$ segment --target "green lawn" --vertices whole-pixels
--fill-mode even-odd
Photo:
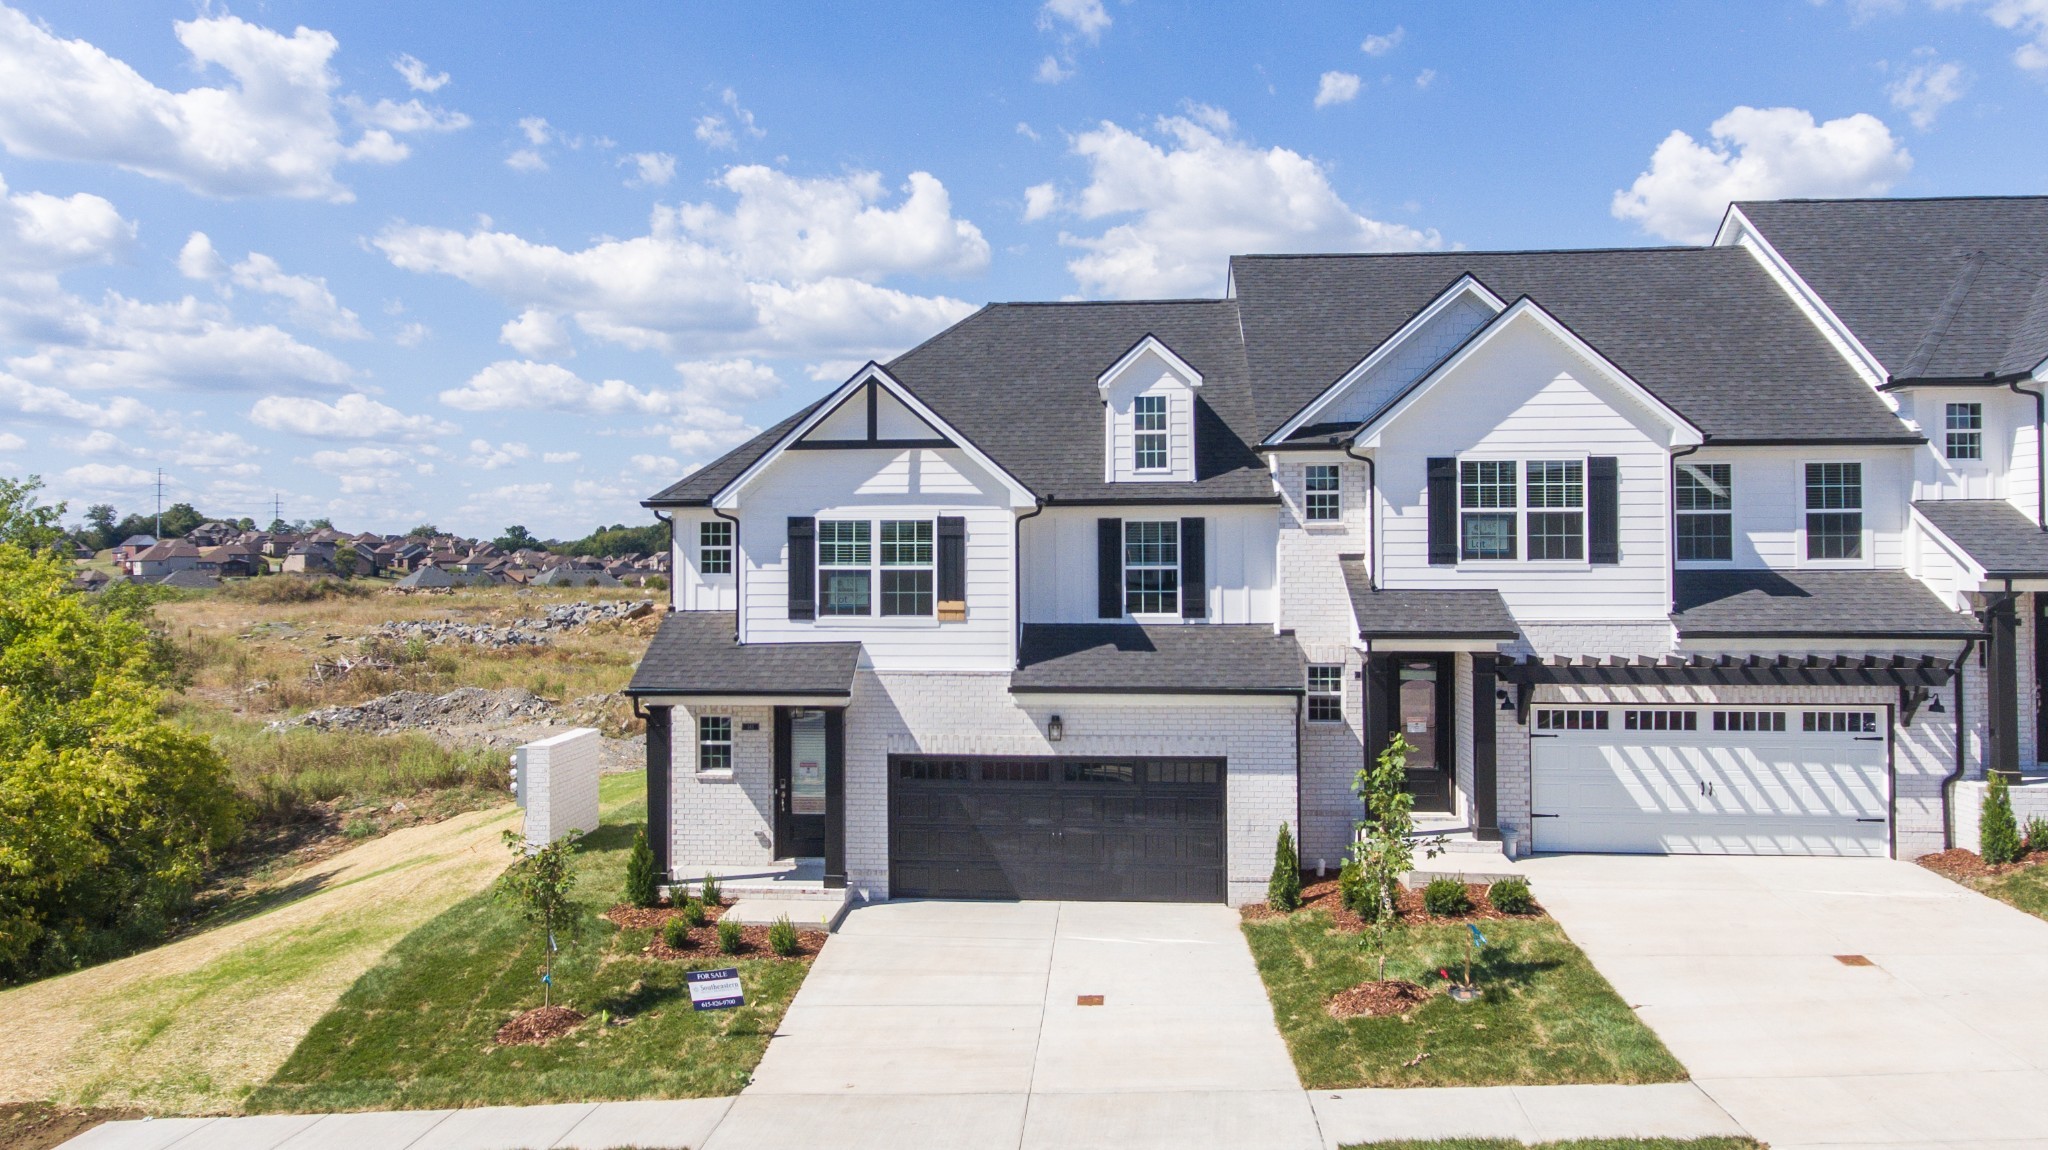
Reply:
[[[2048,865],[2035,865],[2001,877],[1974,880],[1971,885],[1982,892],[2041,918],[2048,919]]]
[[[1346,1146],[1343,1150],[1763,1150],[1762,1144],[1751,1139],[1739,1137],[1712,1137],[1699,1139],[1600,1139],[1547,1142],[1531,1145],[1514,1140],[1494,1139],[1461,1139],[1426,1141],[1394,1141],[1365,1143]]]
[[[596,1017],[546,1047],[498,1047],[492,1037],[505,1020],[540,1003],[540,942],[512,908],[487,891],[463,902],[411,933],[359,979],[307,1035],[270,1081],[248,1097],[249,1112],[290,1112],[519,1104],[732,1094],[744,1086],[808,968],[804,963],[763,958],[738,959],[749,1005],[737,1010],[698,1013],[691,1009],[682,972],[731,963],[716,953],[692,962],[666,962],[640,957],[650,932],[619,930],[599,916],[620,897],[628,845],[644,814],[638,773],[604,780],[604,826],[583,841],[576,879],[581,928],[563,943],[556,965],[556,1001],[595,1016],[602,1010],[627,1023],[600,1028]]]
[[[1245,923],[1244,929],[1302,1081],[1308,1089],[1525,1084],[1666,1082],[1686,1079],[1686,1071],[1640,1021],[1555,923],[1543,918],[1483,923],[1490,945],[1479,953],[1472,970],[1485,995],[1480,1001],[1461,1005],[1440,994],[1404,1017],[1333,1019],[1324,1008],[1331,995],[1377,976],[1377,962],[1360,935],[1335,931],[1324,912],[1309,910],[1281,918]],[[1400,927],[1390,935],[1386,976],[1441,988],[1440,967],[1459,972],[1468,928],[1460,923],[1421,923]]]

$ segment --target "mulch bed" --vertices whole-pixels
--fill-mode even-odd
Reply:
[[[640,953],[648,957],[663,960],[696,959],[724,954],[719,947],[716,924],[725,911],[724,907],[707,907],[707,921],[704,926],[689,928],[684,947],[671,947],[663,936],[663,924],[680,914],[676,908],[665,906],[646,908],[620,904],[607,911],[604,917],[622,928],[652,930],[653,936]],[[749,924],[741,926],[741,946],[731,957],[763,957],[794,961],[808,961],[818,954],[828,936],[824,931],[798,929],[797,953],[786,956],[775,954],[768,942],[768,925]]]
[[[41,1102],[0,1102],[0,1146],[10,1150],[51,1150],[105,1122],[146,1117],[142,1111],[128,1108],[75,1108]]]
[[[519,1015],[497,1030],[495,1040],[500,1045],[542,1045],[573,1030],[586,1019],[585,1015],[568,1007],[554,1005],[533,1009]]]
[[[1424,905],[1421,891],[1401,888],[1395,897],[1398,920],[1404,923],[1493,921],[1520,918],[1539,918],[1544,916],[1540,908],[1528,915],[1509,915],[1496,909],[1486,900],[1486,885],[1467,883],[1467,894],[1473,909],[1465,914],[1454,916],[1436,916],[1429,914]],[[1355,933],[1367,929],[1367,922],[1343,905],[1336,878],[1315,880],[1305,874],[1302,895],[1302,909],[1317,909],[1327,913],[1337,929]],[[1246,921],[1264,921],[1287,916],[1262,903],[1245,905],[1240,911]]]
[[[1987,864],[1977,853],[1964,848],[1954,848],[1945,851],[1923,856],[1916,860],[1920,865],[1955,881],[2001,877],[2048,863],[2048,854],[2037,852],[2026,855],[2016,862],[2004,864]]]
[[[1433,992],[1408,980],[1367,981],[1335,995],[1326,1004],[1326,1010],[1334,1019],[1343,1020],[1359,1017],[1381,1017],[1405,1014],[1433,997]]]

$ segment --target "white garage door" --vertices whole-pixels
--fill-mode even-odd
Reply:
[[[1531,717],[1533,838],[1535,850],[1576,852],[1886,856],[1888,852],[1888,717],[1884,709],[1537,707]]]

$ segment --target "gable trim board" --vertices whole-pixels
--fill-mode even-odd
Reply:
[[[1203,376],[1155,335],[1149,332],[1138,340],[1109,367],[1097,377],[1096,386],[1099,393],[1106,393],[1117,377],[1127,370],[1148,352],[1156,353],[1178,374],[1184,377],[1191,388],[1200,389],[1203,383]]]
[[[1712,242],[1716,247],[1735,246],[1746,248],[1770,278],[1779,285],[1868,384],[1876,388],[1887,380],[1889,373],[1884,364],[1861,342],[1850,328],[1742,212],[1739,204],[1731,202]]]

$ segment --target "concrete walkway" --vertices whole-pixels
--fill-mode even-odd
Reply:
[[[2048,1147],[2048,924],[1909,864],[1885,860],[1554,856],[1524,861],[1538,898],[1717,1103],[1774,1150],[1827,1146]]]

